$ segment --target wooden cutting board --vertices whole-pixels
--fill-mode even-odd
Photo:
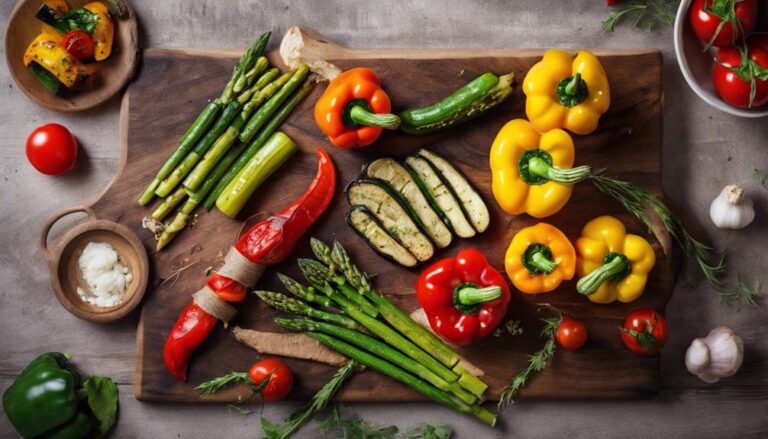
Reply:
[[[120,222],[137,232],[151,253],[152,278],[138,327],[135,392],[137,399],[152,401],[201,401],[192,387],[204,380],[234,370],[246,370],[258,355],[234,340],[220,325],[191,361],[188,384],[176,382],[164,370],[161,351],[170,328],[194,291],[204,284],[206,270],[219,265],[222,253],[233,243],[246,220],[249,224],[295,200],[306,188],[316,171],[315,148],[328,147],[339,171],[338,193],[328,211],[306,235],[342,242],[365,272],[375,273],[377,288],[410,313],[419,306],[413,292],[418,271],[404,269],[378,258],[346,225],[343,218],[348,207],[341,188],[357,175],[363,163],[386,154],[400,157],[426,146],[440,153],[461,168],[481,191],[492,213],[491,228],[471,241],[458,239],[436,257],[454,256],[459,247],[479,247],[502,272],[504,253],[515,231],[538,222],[526,216],[511,217],[500,210],[491,195],[488,150],[498,130],[511,118],[524,117],[524,97],[518,86],[512,99],[486,116],[457,128],[421,138],[390,132],[369,149],[353,151],[332,148],[313,122],[313,105],[325,86],[319,85],[282,128],[300,145],[301,150],[260,189],[235,221],[215,211],[199,214],[194,227],[183,232],[166,250],[155,254],[152,236],[140,227],[141,219],[152,210],[138,207],[135,200],[201,107],[219,93],[230,74],[236,52],[208,52],[148,49],[144,54],[140,74],[125,95],[121,111],[121,162],[117,178],[93,206],[98,216]],[[579,352],[558,352],[548,367],[521,392],[521,398],[626,398],[655,393],[658,389],[660,357],[637,357],[623,348],[616,329],[629,310],[645,306],[663,310],[672,293],[676,272],[675,265],[654,240],[659,255],[644,296],[632,304],[596,305],[575,293],[574,281],[566,283],[557,292],[533,297],[515,293],[510,312],[511,318],[523,320],[524,335],[490,337],[459,351],[486,372],[492,400],[526,363],[527,357],[542,346],[540,319],[550,314],[537,311],[536,302],[552,303],[585,321],[589,329],[589,342]],[[588,164],[661,193],[662,94],[662,57],[656,50],[597,51],[609,76],[612,89],[611,110],[602,118],[599,130],[589,136],[576,136],[577,164]],[[486,70],[501,74],[514,70],[519,84],[530,66],[541,58],[542,50],[361,50],[344,48],[319,39],[311,42],[304,55],[330,59],[343,69],[368,65],[378,73],[397,110],[434,102]],[[546,219],[575,240],[585,222],[601,214],[614,214],[627,222],[630,231],[648,236],[646,229],[587,183],[578,184],[568,205],[558,214]],[[378,373],[369,370],[354,377],[341,391],[340,398],[347,401],[416,401],[424,397]],[[287,359],[297,379],[291,398],[307,399],[333,375],[335,368],[311,362]],[[277,314],[251,297],[242,306],[235,325],[269,331],[280,330],[271,320]],[[283,291],[274,274],[280,271],[300,279],[294,258],[312,256],[305,238],[288,261],[268,269],[258,288]],[[250,394],[246,387],[237,387],[205,399],[209,401],[235,401]]]

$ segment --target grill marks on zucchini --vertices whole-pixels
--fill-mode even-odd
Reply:
[[[430,162],[444,181],[449,185],[456,196],[466,216],[472,224],[474,228],[478,233],[482,233],[488,228],[490,221],[490,214],[486,205],[473,185],[466,179],[462,173],[444,158],[426,149],[421,149],[418,154]]]
[[[401,196],[410,208],[411,212],[420,223],[430,238],[438,248],[444,248],[451,244],[453,236],[451,231],[434,210],[409,172],[400,164],[392,158],[383,158],[374,161],[367,166],[366,173],[368,177],[382,180]]]
[[[350,204],[364,206],[373,213],[390,236],[396,240],[414,256],[420,263],[429,259],[434,255],[434,246],[427,236],[421,231],[417,223],[412,219],[400,197],[385,184],[377,180],[365,179],[358,179],[349,184],[346,189],[347,197]]]
[[[356,205],[351,208],[347,216],[347,222],[364,241],[375,251],[384,257],[406,267],[413,267],[417,265],[419,261],[405,248],[396,240],[390,236],[381,224],[367,207]]]
[[[450,226],[457,236],[464,238],[470,238],[476,235],[476,231],[466,217],[457,198],[452,193],[451,189],[443,180],[429,161],[420,156],[409,156],[405,162],[414,172],[415,177],[421,182],[421,186],[425,191],[427,196],[432,199],[434,203],[439,209],[448,221]]]
[[[408,156],[403,164],[392,158],[381,158],[370,163],[363,169],[363,176],[350,183],[345,190],[351,208],[347,214],[347,222],[368,245],[383,257],[406,267],[413,267],[431,258],[436,248],[445,248],[452,242],[454,234],[462,238],[472,237],[488,228],[490,217],[488,209],[478,192],[465,176],[446,159],[430,151],[422,149],[416,155]]]

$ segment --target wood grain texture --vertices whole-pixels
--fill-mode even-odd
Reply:
[[[257,192],[236,222],[216,213],[200,214],[194,228],[181,234],[168,249],[151,257],[154,282],[141,317],[137,337],[136,397],[142,400],[199,401],[192,385],[212,376],[246,368],[258,355],[241,346],[219,326],[191,362],[189,385],[175,382],[166,374],[162,362],[162,348],[169,329],[191,294],[204,282],[206,268],[219,264],[223,251],[235,240],[244,220],[250,224],[262,213],[277,210],[301,194],[315,173],[314,148],[328,145],[312,121],[312,104],[322,91],[319,86],[282,128],[301,146],[301,151]],[[555,293],[534,297],[516,295],[509,315],[524,322],[526,330],[522,337],[488,338],[460,352],[485,370],[493,399],[525,363],[528,355],[541,346],[535,300],[554,304],[585,320],[590,330],[590,342],[578,353],[563,353],[521,393],[521,398],[620,398],[654,393],[658,388],[659,358],[639,358],[624,350],[614,330],[629,309],[648,305],[662,310],[670,297],[675,278],[672,259],[660,255],[645,295],[632,304],[596,305],[577,295],[571,282]],[[114,183],[92,207],[101,216],[127,225],[139,233],[148,248],[153,248],[152,237],[138,225],[148,211],[134,206],[136,198],[200,107],[226,82],[232,59],[150,50],[146,52],[140,75],[124,97],[121,168]],[[656,51],[627,55],[604,52],[602,60],[614,86],[612,108],[595,134],[577,138],[578,162],[609,168],[610,172],[660,192],[661,106],[661,58]],[[387,133],[375,147],[362,151],[331,150],[343,184],[355,177],[364,162],[383,155],[401,156],[427,145],[456,163],[478,186],[492,211],[491,229],[473,240],[458,240],[437,257],[451,256],[460,246],[479,246],[500,269],[506,247],[515,231],[536,221],[527,217],[509,217],[496,207],[490,192],[487,154],[497,130],[511,118],[523,116],[523,98],[518,88],[513,99],[488,116],[462,127],[421,138]],[[446,50],[442,59],[336,59],[342,69],[363,64],[376,69],[398,110],[435,101],[483,71],[515,72],[520,79],[542,53],[533,51],[490,57],[465,52],[458,57]],[[347,200],[338,195],[327,213],[308,233],[325,240],[338,239],[348,248],[364,270],[377,274],[380,290],[409,312],[417,307],[413,287],[417,273],[381,261],[343,223]],[[621,208],[586,184],[580,184],[565,209],[548,220],[575,239],[584,223],[598,214],[615,214],[627,222],[632,232],[645,234],[645,228],[621,212]],[[372,371],[355,376],[339,395],[342,400],[418,400],[421,396]],[[287,360],[298,377],[292,398],[305,399],[330,378],[335,369],[305,361]],[[245,301],[236,323],[243,327],[274,331],[273,312],[255,300]],[[280,290],[275,274],[279,271],[299,277],[293,258],[268,270],[258,288]],[[236,388],[215,397],[216,401],[233,401],[249,394],[246,388]],[[305,257],[311,254],[305,239],[294,254]],[[158,284],[192,262],[174,281]]]
[[[127,1],[123,2],[126,11],[122,17],[112,17],[115,25],[113,49],[110,57],[97,64],[98,71],[93,86],[87,90],[67,91],[60,95],[53,94],[42,85],[23,64],[22,58],[31,41],[38,35],[42,24],[34,15],[42,4],[43,0],[20,0],[11,13],[5,35],[5,57],[8,68],[17,85],[31,100],[48,109],[61,112],[75,112],[90,109],[107,101],[123,89],[135,72],[139,61],[138,25],[135,13]],[[74,9],[90,2],[85,0],[72,0],[67,3]]]

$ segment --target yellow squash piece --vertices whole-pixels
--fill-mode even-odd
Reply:
[[[591,133],[597,128],[600,116],[608,110],[610,101],[610,92],[608,80],[605,71],[595,55],[585,50],[579,51],[575,58],[565,51],[554,49],[546,52],[543,58],[530,69],[523,82],[523,91],[527,97],[526,102],[526,115],[538,132],[546,132],[556,128],[566,129],[574,133],[583,135]]]
[[[655,263],[655,253],[649,242],[640,236],[626,233],[625,226],[613,216],[600,216],[587,223],[582,231],[582,236],[576,241],[576,250],[578,254],[576,269],[581,278],[577,284],[577,290],[588,297],[590,301],[604,304],[618,300],[625,303],[635,301],[644,291],[648,275]]]
[[[30,63],[35,62],[52,74],[63,84],[68,88],[73,89],[79,88],[88,82],[92,76],[91,70],[63,48],[60,43],[62,38],[60,34],[41,33],[32,42],[28,47],[24,55],[23,62],[25,66],[29,66]]]
[[[586,166],[571,168],[574,162],[574,144],[570,135],[562,129],[554,129],[542,134],[536,131],[533,124],[523,119],[514,119],[506,124],[497,135],[492,146],[490,154],[490,165],[492,176],[492,189],[495,198],[505,212],[515,215],[525,213],[537,218],[547,217],[559,211],[568,201],[572,193],[574,183],[588,178],[591,174],[591,169]]]
[[[114,34],[114,24],[105,5],[100,2],[94,2],[85,5],[84,8],[99,16],[99,20],[95,27],[92,37],[95,45],[94,58],[97,62],[103,60],[110,56],[112,49]]]

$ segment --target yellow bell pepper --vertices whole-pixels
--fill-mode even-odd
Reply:
[[[576,255],[573,245],[561,231],[552,225],[544,223],[539,223],[533,226],[522,229],[515,235],[507,250],[505,257],[505,269],[510,279],[517,289],[526,294],[537,294],[552,291],[558,287],[563,281],[572,279],[575,273]]]
[[[656,258],[654,250],[648,241],[640,236],[626,233],[625,226],[613,216],[600,216],[587,223],[582,231],[582,236],[576,241],[576,248],[579,255],[576,266],[578,274],[583,277],[577,282],[577,292],[586,295],[592,302],[605,304],[618,300],[625,303],[635,301],[644,291],[648,275],[655,263]]]
[[[572,185],[591,176],[591,169],[587,166],[572,167],[575,155],[573,141],[568,133],[560,129],[556,129],[540,134],[531,123],[523,119],[514,119],[506,124],[497,135],[491,148],[490,157],[490,165],[492,176],[492,189],[495,198],[504,211],[513,215],[525,213],[537,218],[547,217],[559,211],[568,201],[572,193]]]
[[[111,53],[114,35],[114,24],[105,5],[100,2],[94,2],[85,5],[84,8],[99,16],[99,20],[96,24],[92,36],[95,45],[94,58],[98,62],[109,57]]]
[[[23,60],[24,65],[28,66],[33,62],[38,64],[57,78],[63,84],[68,88],[73,89],[79,88],[88,82],[92,77],[92,71],[73,56],[60,44],[62,38],[60,34],[41,33],[32,42],[28,47],[24,55]]]
[[[610,101],[610,91],[607,76],[597,57],[589,51],[580,50],[574,59],[569,53],[554,49],[546,52],[543,58],[530,69],[523,82],[523,91],[527,97],[526,102],[526,115],[539,132],[545,132],[557,128],[566,129],[574,133],[583,135],[591,133],[597,128],[600,116],[608,110]]]

